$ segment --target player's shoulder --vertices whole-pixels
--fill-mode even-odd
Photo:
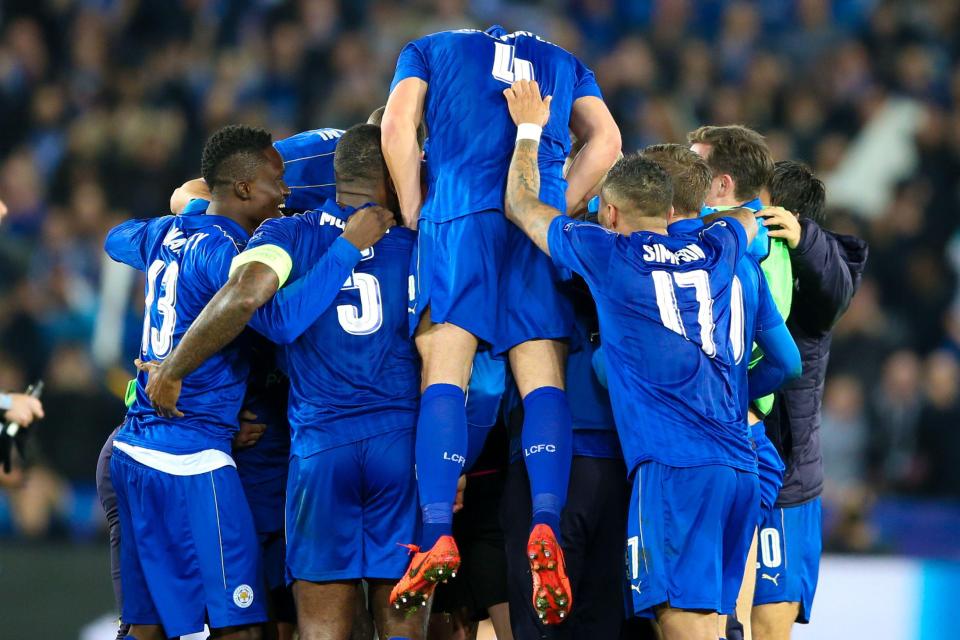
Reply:
[[[302,132],[276,142],[274,146],[280,154],[285,164],[298,162],[314,158],[319,155],[332,153],[345,130],[334,128],[320,128]]]

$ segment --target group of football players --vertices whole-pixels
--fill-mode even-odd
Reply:
[[[620,134],[591,71],[572,54],[528,32],[491,29],[441,32],[410,42],[401,52],[386,106],[349,130],[316,129],[276,142],[263,129],[235,124],[216,131],[203,148],[200,176],[173,192],[170,216],[124,222],[109,233],[104,247],[111,258],[145,273],[145,306],[138,378],[129,390],[127,418],[106,443],[98,467],[98,486],[110,524],[122,625],[118,636],[141,640],[185,636],[209,627],[212,638],[468,638],[472,620],[490,616],[499,638],[646,638],[652,619],[664,639],[788,638],[793,622],[809,618],[820,554],[819,502],[777,503],[785,464],[764,430],[764,417],[775,411],[774,390],[801,373],[801,354],[786,324],[795,290],[804,288],[790,265],[823,207],[823,187],[802,164],[773,162],[762,136],[742,126],[702,127],[689,134],[690,145],[662,144],[622,155]]]

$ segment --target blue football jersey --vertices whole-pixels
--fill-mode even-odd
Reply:
[[[428,191],[421,212],[422,219],[439,222],[478,212],[502,210],[508,169],[517,132],[502,92],[517,79],[538,80],[542,94],[552,96],[551,117],[542,134],[539,157],[542,200],[564,211],[566,184],[561,170],[570,150],[569,118],[574,101],[585,96],[601,96],[594,74],[569,52],[528,32],[507,33],[502,27],[494,26],[485,31],[469,29],[436,33],[411,42],[401,51],[391,89],[403,79],[416,76],[429,84],[423,113],[431,141],[426,161]]]
[[[404,228],[393,228],[363,256],[329,308],[299,338],[281,348],[285,368],[290,378],[289,418],[292,437],[291,454],[304,457],[312,453],[401,428],[411,428],[415,425],[419,396],[419,359],[408,329],[407,308],[409,267],[416,233]],[[321,209],[265,222],[251,239],[248,249],[264,246],[277,247],[289,256],[292,266],[288,283],[297,281],[322,256],[341,233],[352,208],[341,209],[334,201],[328,201]]]
[[[335,198],[336,188],[333,164],[335,148],[343,133],[342,129],[322,128],[299,133],[273,143],[284,162],[284,180],[291,192],[286,201],[286,208],[293,210],[303,211],[319,208],[326,200]]]
[[[145,272],[145,310],[140,357],[144,360],[163,360],[173,349],[210,299],[227,281],[232,259],[241,251],[248,238],[247,231],[229,218],[188,211],[183,215],[124,222],[110,231],[105,242],[105,249],[112,259]],[[218,449],[229,453],[232,438],[238,427],[238,416],[246,388],[249,366],[241,337],[207,360],[183,380],[178,407],[185,415],[181,418],[164,418],[157,415],[145,393],[147,374],[138,372],[135,401],[128,410],[127,420],[115,439],[121,442],[176,454],[186,454],[208,449]]]
[[[721,464],[756,472],[756,459],[750,447],[736,391],[735,373],[729,345],[731,291],[735,267],[747,247],[743,226],[730,219],[715,222],[694,237],[671,237],[643,231],[625,237],[594,224],[559,216],[552,222],[548,232],[549,250],[556,265],[568,268],[583,276],[596,300],[610,395],[625,460],[629,469],[650,460],[677,467]]]
[[[765,276],[756,257],[749,252],[737,263],[731,291],[731,316],[729,345],[732,350],[731,358],[736,368],[737,393],[740,395],[744,421],[746,420],[749,403],[748,377],[752,346],[757,332],[772,328],[784,322],[778,310]],[[668,229],[670,235],[695,237],[704,227],[701,219],[685,219],[672,223]]]

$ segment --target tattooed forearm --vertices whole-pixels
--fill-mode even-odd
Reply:
[[[172,377],[182,379],[194,371],[211,356],[228,344],[240,334],[256,310],[261,306],[276,292],[279,282],[275,272],[264,264],[254,262],[240,267],[237,271],[204,308],[169,357],[164,361],[163,366]]]
[[[538,164],[538,143],[531,140],[519,140],[516,144],[508,175],[506,195],[506,213],[509,219],[522,229],[543,252],[549,253],[547,242],[547,232],[551,220],[562,213],[539,200],[540,176]]]

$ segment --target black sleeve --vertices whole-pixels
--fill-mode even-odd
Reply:
[[[797,287],[792,307],[797,318],[811,335],[824,334],[831,330],[849,305],[856,288],[855,279],[842,253],[837,238],[823,230],[811,220],[801,219],[801,240],[797,248],[791,251],[791,260]]]

